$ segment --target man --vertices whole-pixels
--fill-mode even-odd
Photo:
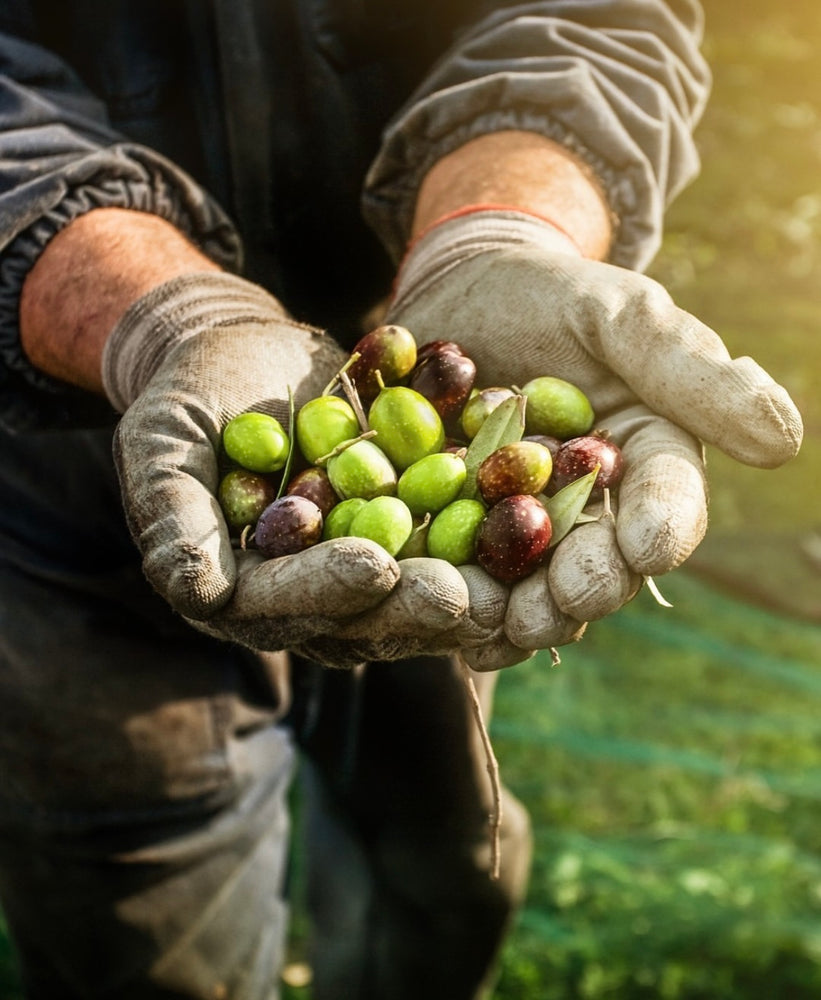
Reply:
[[[752,465],[775,466],[799,446],[801,422],[786,394],[749,360],[731,361],[717,337],[640,274],[658,245],[663,207],[698,168],[691,135],[705,99],[709,76],[698,53],[701,14],[693,2],[553,0],[520,5],[462,0],[442,4],[45,2],[14,0],[1,13],[0,167],[3,462],[0,471],[1,700],[0,895],[31,997],[273,997],[283,948],[291,735],[302,745],[317,998],[477,997],[490,981],[499,944],[526,882],[529,843],[526,815],[508,798],[500,880],[488,878],[488,778],[453,652],[460,650],[476,669],[487,710],[495,670],[578,635],[585,621],[617,609],[647,577],[678,566],[699,542],[707,521],[701,439]],[[432,559],[402,567],[369,542],[347,538],[268,564],[229,546],[214,500],[220,426],[246,408],[285,415],[289,390],[300,404],[323,389],[362,329],[362,319],[388,292],[399,269],[387,315],[419,339],[456,339],[477,363],[481,381],[517,385],[536,374],[555,373],[582,386],[628,461],[615,524],[580,553],[560,544],[548,569],[510,589]]]

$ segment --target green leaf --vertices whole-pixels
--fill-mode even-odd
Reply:
[[[288,427],[289,449],[284,468],[282,472],[282,476],[277,493],[277,500],[281,497],[290,479],[290,472],[294,456],[295,446],[295,406],[294,397],[290,386],[288,386],[289,414]]]
[[[553,530],[550,547],[557,545],[567,534],[580,519],[583,510],[588,501],[600,467],[596,465],[594,469],[584,476],[568,484],[551,497],[543,499],[543,503],[549,515]]]
[[[478,468],[487,457],[503,445],[519,441],[524,433],[525,423],[524,413],[526,400],[524,396],[517,395],[505,400],[487,416],[469,446],[465,454],[466,476],[459,499],[478,499],[477,475]]]

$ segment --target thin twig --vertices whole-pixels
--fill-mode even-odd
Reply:
[[[368,420],[358,392],[353,382],[343,369],[339,374],[339,378],[346,396],[352,407],[356,415],[362,431],[366,432],[370,431]]]
[[[490,830],[491,864],[490,876],[494,881],[499,879],[501,862],[500,841],[500,832],[502,817],[501,788],[498,763],[483,716],[481,705],[468,663],[461,654],[456,654],[458,659],[476,723],[480,734],[486,757],[486,768],[490,777],[493,801],[493,808],[489,818]]]
[[[331,458],[335,457],[354,445],[364,440],[368,440],[376,436],[377,432],[373,430],[368,430],[354,438],[346,439],[334,447],[331,452],[319,457],[315,460],[315,464],[319,466],[324,467]]]
[[[342,373],[347,371],[361,356],[359,352],[354,352],[347,360],[340,370],[336,372],[331,380],[322,392],[323,396],[332,394],[334,391]]]

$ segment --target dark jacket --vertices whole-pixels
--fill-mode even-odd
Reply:
[[[691,133],[704,105],[709,76],[698,50],[702,15],[694,0],[551,0],[524,4],[470,0],[7,0],[0,6],[0,417],[17,428],[70,416],[70,392],[31,368],[18,346],[17,299],[26,273],[49,238],[74,216],[102,204],[153,211],[175,222],[219,262],[267,286],[299,317],[350,339],[356,317],[388,289],[393,266],[403,250],[419,179],[435,159],[475,135],[506,127],[529,128],[565,142],[586,158],[605,185],[620,228],[612,260],[630,267],[644,267],[658,246],[663,208],[698,169]]]

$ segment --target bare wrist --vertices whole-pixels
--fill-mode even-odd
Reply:
[[[192,244],[176,227],[159,217],[127,209],[107,208],[94,210],[74,220],[51,240],[28,274],[21,291],[19,323],[22,348],[33,365],[49,375],[92,392],[102,393],[101,358],[108,335],[128,308],[151,289],[172,278],[193,272],[220,271],[219,267]]]
[[[473,140],[439,160],[426,175],[419,192],[412,233],[417,235],[441,218],[468,205],[491,205],[522,210],[549,220],[572,239],[587,257],[606,260],[613,237],[612,216],[602,189],[586,165],[562,146],[536,133],[506,131],[485,135]]]

